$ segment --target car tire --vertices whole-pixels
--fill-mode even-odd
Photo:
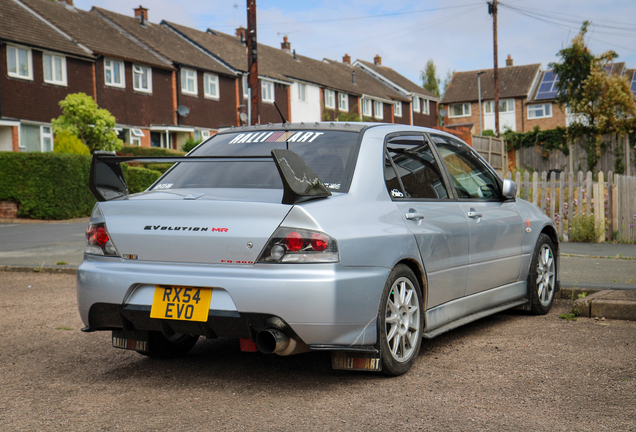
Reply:
[[[553,304],[556,288],[556,272],[555,247],[553,242],[547,235],[542,233],[539,237],[535,247],[532,259],[527,282],[531,313],[538,315],[544,315],[549,312]]]
[[[382,373],[389,376],[397,376],[405,373],[412,367],[419,353],[422,340],[423,324],[422,296],[418,281],[411,269],[404,265],[397,265],[391,272],[388,278],[381,298],[378,316],[378,327],[380,351],[382,363]]]
[[[168,338],[161,332],[150,331],[148,335],[147,351],[143,352],[137,351],[141,354],[157,358],[172,358],[184,355],[195,345],[199,338],[199,335],[181,334],[176,334]]]

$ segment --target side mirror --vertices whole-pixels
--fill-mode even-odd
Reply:
[[[503,188],[502,192],[503,196],[507,199],[514,199],[516,196],[517,190],[517,186],[515,182],[511,180],[507,179],[503,179]]]

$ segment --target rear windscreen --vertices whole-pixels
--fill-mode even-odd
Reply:
[[[347,192],[358,151],[359,132],[290,130],[290,131],[264,131],[240,133],[219,134],[200,146],[189,155],[196,156],[270,156],[273,149],[288,149],[294,151],[312,168],[328,189],[334,192]],[[283,185],[273,159],[241,161],[239,160],[194,162],[179,163],[163,177],[156,187],[165,188],[167,184],[171,188],[246,188],[282,189]]]

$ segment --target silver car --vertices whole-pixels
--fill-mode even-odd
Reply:
[[[144,193],[129,195],[120,163],[130,161],[154,161],[161,158],[120,157],[96,151],[92,162],[90,187],[97,200],[87,231],[84,260],[77,273],[78,307],[86,331],[112,330],[113,346],[157,357],[171,357],[187,353],[201,336],[240,339],[241,350],[286,355],[319,350],[331,350],[334,369],[379,371],[390,376],[406,373],[416,360],[423,338],[430,338],[485,316],[516,307],[541,315],[549,311],[558,288],[559,244],[554,223],[535,206],[516,197],[516,183],[502,179],[470,146],[449,134],[432,129],[390,124],[284,124],[227,129],[202,143],[185,157],[163,159],[176,164]]]

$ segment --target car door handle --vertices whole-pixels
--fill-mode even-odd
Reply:
[[[471,208],[467,213],[467,215],[469,218],[478,219],[482,217],[484,215],[480,213],[479,212],[478,214],[474,208]]]
[[[405,218],[408,220],[418,221],[422,219],[424,219],[425,216],[419,213],[418,213],[411,209],[408,213],[405,213]]]

